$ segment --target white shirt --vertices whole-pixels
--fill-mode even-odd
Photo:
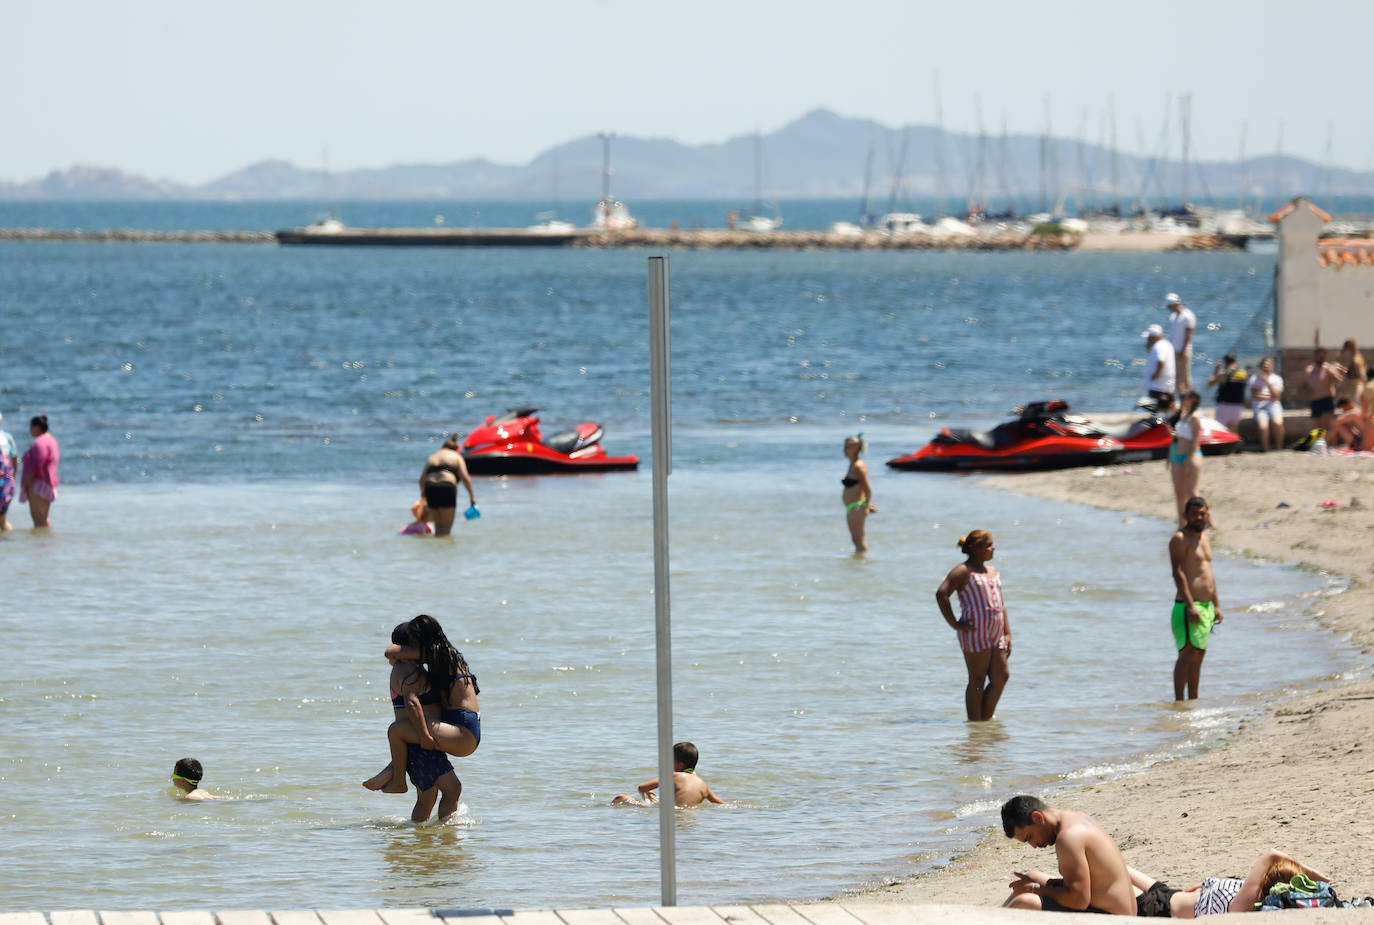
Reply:
[[[1173,392],[1176,384],[1176,372],[1174,351],[1169,341],[1159,337],[1149,349],[1146,363],[1147,391]],[[1151,376],[1151,370],[1155,370],[1155,375]]]
[[[1282,377],[1276,373],[1269,373],[1268,384],[1257,374],[1250,379],[1248,389],[1252,397],[1253,407],[1258,409],[1271,407],[1279,403],[1275,396],[1281,396],[1284,383]]]
[[[1184,347],[1188,332],[1196,329],[1196,315],[1189,309],[1181,305],[1179,311],[1172,314],[1169,339],[1176,353],[1184,352]],[[1187,344],[1190,349],[1191,344]]]

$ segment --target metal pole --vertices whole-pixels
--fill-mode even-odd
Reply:
[[[672,723],[673,719],[668,527],[667,478],[671,471],[671,379],[669,307],[669,274],[668,257],[649,257],[648,283],[650,316],[651,382],[656,652],[660,840],[661,902],[663,906],[676,906],[675,797]]]

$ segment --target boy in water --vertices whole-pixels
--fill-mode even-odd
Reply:
[[[201,763],[195,758],[182,758],[175,763],[171,778],[173,785],[183,793],[183,799],[197,801],[226,799],[226,797],[214,795],[198,786],[203,778],[203,769]]]
[[[675,805],[680,807],[696,805],[707,801],[718,804],[723,803],[706,782],[696,775],[695,769],[699,756],[697,747],[688,741],[674,744],[674,775]],[[612,805],[651,805],[657,802],[657,790],[661,781],[657,777],[638,786],[639,801],[625,794],[617,795],[612,801]]]

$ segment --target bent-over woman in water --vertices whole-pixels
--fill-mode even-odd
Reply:
[[[959,538],[958,545],[967,558],[949,572],[935,593],[938,607],[947,624],[957,632],[968,672],[965,696],[967,716],[971,722],[991,719],[1009,677],[1009,657],[1011,649],[1011,634],[1003,600],[1000,574],[988,564],[995,553],[993,538],[987,531],[979,529]],[[961,615],[956,621],[949,600],[957,592]]]
[[[878,513],[871,501],[872,492],[866,464],[860,457],[867,450],[867,442],[861,433],[845,439],[843,447],[844,454],[850,463],[846,476],[842,478],[843,491],[842,500],[845,506],[846,518],[856,553],[867,551],[865,522],[868,515]]]
[[[471,505],[476,506],[473,485],[464,458],[459,451],[459,436],[455,432],[428,459],[420,477],[420,487],[421,495],[433,516],[434,535],[439,536],[450,536],[457,509],[457,490],[460,482],[467,491]]]

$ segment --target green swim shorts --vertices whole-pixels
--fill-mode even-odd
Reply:
[[[1197,649],[1205,651],[1215,620],[1215,606],[1213,602],[1196,601],[1195,605],[1199,618],[1198,622],[1190,624],[1186,623],[1185,606],[1184,602],[1175,602],[1172,612],[1171,622],[1176,648],[1182,650],[1187,642]]]

